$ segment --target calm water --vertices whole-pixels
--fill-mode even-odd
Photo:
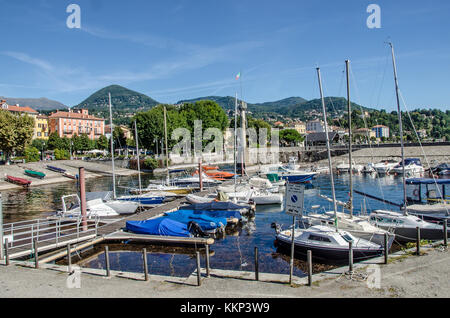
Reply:
[[[289,257],[279,253],[274,245],[275,233],[270,224],[276,222],[287,228],[292,222],[292,217],[284,213],[282,206],[258,206],[254,220],[246,223],[234,233],[228,235],[223,239],[217,239],[215,243],[211,248],[211,267],[221,269],[254,271],[254,248],[258,246],[259,254],[259,268],[261,272],[289,274]],[[76,193],[76,182],[60,183],[27,190],[3,192],[3,205],[4,223],[21,220],[48,216],[61,207],[61,195]],[[187,276],[196,269],[195,250],[186,248],[170,248],[145,246],[149,252],[148,259],[149,273],[162,275]],[[395,202],[401,203],[402,191],[401,178],[390,176],[378,178],[365,175],[353,177],[354,188],[386,199]],[[142,245],[128,244],[110,246],[110,261],[112,270],[117,270],[135,272],[142,272]],[[313,205],[321,205],[319,209],[332,210],[332,203],[319,198],[316,194],[321,193],[331,197],[330,175],[320,175],[312,183],[313,188],[305,190],[305,209],[310,212]],[[84,254],[84,260],[80,263],[83,267],[104,268],[103,246],[98,246]],[[354,199],[354,210],[356,214],[363,209],[394,208],[378,201],[367,199],[355,194]],[[345,174],[335,177],[335,185],[337,200],[348,201],[349,176]],[[86,185],[87,191],[106,191],[112,189],[112,177],[99,178],[87,180]],[[127,192],[127,187],[137,187],[137,176],[116,178],[118,194]],[[294,275],[303,276],[303,271],[306,267],[304,262],[296,259]],[[314,272],[318,272],[330,268],[324,265],[315,264]],[[144,186],[154,176],[145,174],[142,178]]]

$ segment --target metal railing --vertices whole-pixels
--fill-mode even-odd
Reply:
[[[34,248],[33,244],[35,240],[38,245],[38,250],[43,249],[51,249],[52,245],[56,247],[68,241],[77,241],[87,236],[97,236],[99,220],[97,217],[86,222],[86,226],[83,226],[83,221],[81,217],[70,219],[60,217],[55,219],[37,219],[4,224],[3,227],[3,237],[5,242],[7,241],[7,248],[11,256],[16,253],[27,251],[34,252]]]

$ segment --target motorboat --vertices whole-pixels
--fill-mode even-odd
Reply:
[[[385,160],[377,163],[373,165],[373,167],[377,173],[382,174],[386,174],[390,172],[392,168],[399,164],[400,163],[396,160],[390,159],[389,160]]]
[[[439,240],[443,238],[443,226],[441,225],[427,222],[420,218],[414,215],[395,212],[394,211],[380,210],[373,210],[369,216],[369,222],[380,228],[393,232],[396,236],[396,241],[405,242],[416,241],[417,237],[417,227],[420,227],[420,235],[421,239],[430,240]]]
[[[350,169],[350,164],[348,163],[343,162],[335,167],[338,173],[349,173]],[[357,174],[362,172],[364,168],[364,166],[363,165],[355,164],[353,161],[352,168],[352,172]]]
[[[171,180],[171,184],[176,186],[185,187],[200,187],[200,182],[198,172],[197,170],[192,176],[181,177],[179,178],[174,178]],[[213,187],[218,185],[222,183],[222,181],[220,180],[214,179],[210,177],[203,172],[202,173],[202,186],[205,187]]]
[[[327,262],[340,263],[349,261],[349,242],[352,242],[353,259],[358,261],[382,255],[384,251],[383,247],[379,245],[361,238],[356,237],[347,231],[341,230],[326,226],[320,225],[312,226],[306,229],[297,228],[284,230],[277,224],[272,224],[272,227],[275,228],[277,245],[286,249],[291,247],[292,241],[292,232],[294,232],[294,252],[302,256],[306,255],[308,250],[311,250],[313,258]]]
[[[446,176],[450,175],[450,165],[447,163],[442,163],[430,169],[430,175],[442,176]]]
[[[286,167],[280,166],[277,173],[280,179],[286,180],[286,182],[293,183],[302,183],[309,182],[314,179],[314,177],[318,174],[315,172],[311,172],[300,170],[292,170]]]
[[[97,198],[92,200],[86,201],[86,215],[88,219],[99,217],[116,217],[121,215],[111,207],[105,204],[101,198]],[[79,195],[75,194],[70,195],[62,196],[61,200],[62,202],[62,209],[56,213],[63,217],[77,217],[81,216],[81,212],[80,207],[81,205]]]
[[[133,233],[137,234],[146,235],[165,236],[182,237],[189,237],[206,236],[206,234],[202,232],[200,226],[193,221],[186,223],[181,222],[163,216],[159,217],[141,221],[126,221],[126,230]]]
[[[143,194],[129,195],[119,196],[117,199],[121,201],[126,201],[137,202],[140,206],[147,207],[153,207],[153,206],[162,204],[165,200],[165,196],[159,195],[155,195],[151,193],[145,193]]]
[[[374,164],[373,163],[369,163],[366,165],[364,165],[362,172],[362,173],[367,174],[375,173],[376,171],[374,167]]]
[[[209,202],[201,203],[196,203],[188,205],[181,206],[180,209],[195,210],[222,211],[238,211],[242,214],[246,214],[252,210],[254,210],[254,206],[249,204],[239,203],[237,204],[230,201],[213,201]]]
[[[101,191],[99,192],[86,192],[86,201],[88,202],[94,200],[101,199],[104,204],[111,208],[119,214],[131,214],[136,213],[140,205],[139,202],[134,201],[130,200],[120,200],[120,196],[115,199],[113,197],[113,191],[107,191],[103,192]]]
[[[424,169],[419,158],[407,158],[404,160],[405,164],[404,169],[406,174],[409,175],[413,175],[420,174],[424,172]],[[392,174],[393,173],[400,174],[403,174],[403,166],[402,162],[401,162],[391,169]]]

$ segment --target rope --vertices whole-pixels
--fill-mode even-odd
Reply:
[[[343,273],[335,280],[337,281],[343,277],[347,278],[349,280],[360,282],[367,281],[368,275],[367,273],[358,272],[352,271],[347,271]]]

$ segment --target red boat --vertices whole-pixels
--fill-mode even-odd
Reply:
[[[6,181],[8,181],[15,184],[25,186],[23,187],[28,187],[31,183],[31,181],[24,179],[16,177],[6,175]]]
[[[215,170],[217,171],[205,171],[205,173],[208,177],[215,178],[229,179],[233,177],[234,175],[234,173],[227,172],[223,171],[219,171]]]

